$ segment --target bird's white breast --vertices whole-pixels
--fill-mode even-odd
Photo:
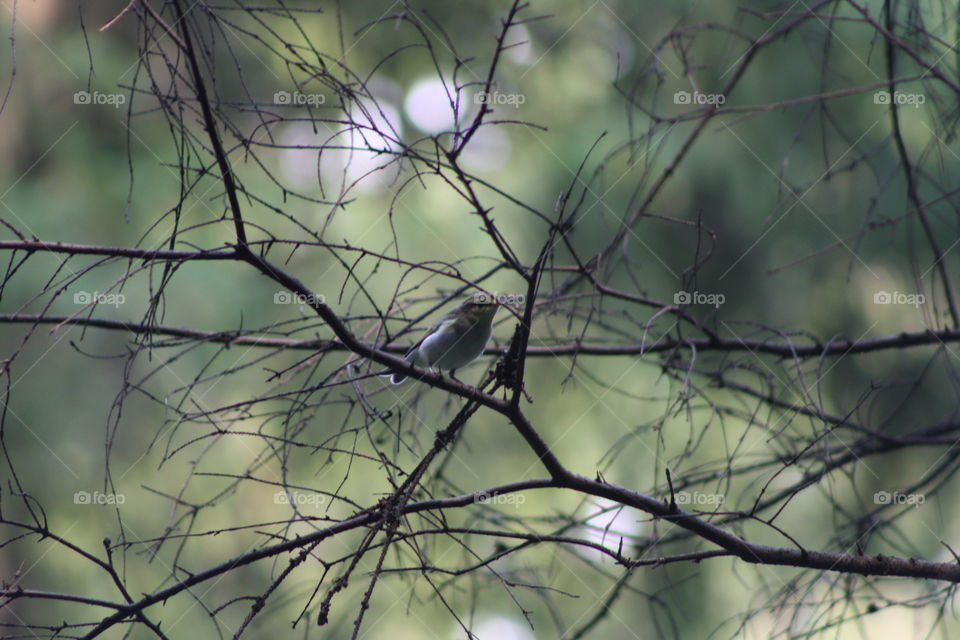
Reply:
[[[424,339],[419,349],[418,360],[427,365],[444,370],[454,370],[469,363],[481,354],[492,333],[492,327],[478,323],[470,328],[467,332],[458,337],[455,332],[446,327],[442,327]]]

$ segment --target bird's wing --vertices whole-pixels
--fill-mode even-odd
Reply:
[[[447,319],[448,314],[446,314],[439,319],[421,336],[419,340],[412,345],[404,355],[405,359],[414,354],[420,347],[426,339],[438,331]]]

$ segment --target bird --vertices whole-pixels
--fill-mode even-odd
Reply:
[[[424,336],[408,350],[403,359],[419,366],[450,371],[451,377],[455,377],[455,371],[471,362],[481,355],[492,334],[492,321],[500,305],[495,297],[484,293],[477,293],[469,297],[434,323]],[[404,373],[393,372],[390,379],[393,384],[401,384],[407,377]]]

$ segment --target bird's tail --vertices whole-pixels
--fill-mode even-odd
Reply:
[[[405,374],[395,372],[391,374],[390,378],[391,384],[398,385],[405,381],[407,377]],[[404,360],[412,364],[414,360],[416,353],[416,349],[412,349],[404,356]]]

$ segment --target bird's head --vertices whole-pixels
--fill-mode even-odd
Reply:
[[[479,320],[484,319],[489,321],[496,313],[500,305],[496,297],[486,293],[480,292],[469,296],[460,306],[460,310],[468,317],[472,319]]]

